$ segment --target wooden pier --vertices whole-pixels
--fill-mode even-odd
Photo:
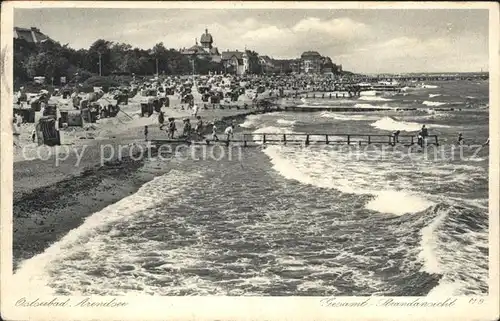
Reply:
[[[367,145],[378,144],[395,146],[396,145],[410,146],[418,144],[416,135],[399,135],[396,140],[395,136],[388,134],[345,134],[323,133],[286,133],[282,134],[272,133],[242,133],[228,140],[222,133],[219,140],[215,141],[209,138],[202,140],[191,140],[183,138],[171,139],[151,139],[151,145],[158,147],[165,144],[208,145],[218,144],[229,145],[235,145],[245,147],[252,147],[266,145],[301,145],[305,146],[314,145]],[[438,135],[429,135],[427,138],[427,145],[432,145],[439,146]]]

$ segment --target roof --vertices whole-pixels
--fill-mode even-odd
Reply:
[[[228,60],[232,58],[234,56],[238,59],[242,59],[242,57],[243,53],[238,51],[224,51],[226,52],[222,52],[221,58],[223,59],[221,60]]]
[[[222,52],[221,59],[224,60],[228,60],[232,58],[234,56],[238,59],[243,59],[243,55],[248,52],[246,51],[224,51],[226,52]]]
[[[302,54],[301,56],[302,58],[307,57],[318,57],[318,58],[322,56],[317,52],[315,51],[307,51],[303,53]]]
[[[220,55],[219,50],[218,52],[218,48],[214,47],[212,47],[211,49],[210,47],[210,51],[209,49],[210,54],[215,55]]]
[[[200,42],[203,43],[213,43],[213,39],[211,34],[208,33],[208,29],[205,29],[205,33],[201,35]]]
[[[42,33],[39,29],[34,27],[28,28],[26,28],[14,27],[14,37],[18,39],[22,39],[30,43],[37,43],[42,42],[49,39],[49,37],[48,37]]]

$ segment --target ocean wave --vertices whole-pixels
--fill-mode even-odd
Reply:
[[[423,84],[419,87],[421,88],[428,89],[434,89],[439,88],[438,86],[434,85],[429,85]]]
[[[376,197],[365,205],[366,210],[367,209],[384,213],[389,213],[397,215],[402,215],[408,213],[414,213],[423,211],[435,204],[435,203],[421,196],[418,196],[414,194],[403,191],[391,191],[375,192]],[[394,206],[395,202],[397,202],[398,206]]]
[[[270,159],[274,169],[287,179],[295,180],[305,184],[323,188],[335,189],[343,193],[362,195],[372,195],[376,197],[364,205],[366,209],[396,215],[422,211],[434,204],[429,198],[415,191],[400,189],[396,186],[385,186],[385,175],[393,171],[393,167],[373,169],[374,163],[360,164],[354,165],[352,161],[341,158],[349,156],[340,152],[320,150],[322,151],[312,150],[290,149],[286,147],[270,146],[263,150]]]
[[[418,257],[423,264],[421,271],[426,273],[442,275],[438,285],[429,292],[428,296],[446,295],[450,296],[467,295],[477,295],[485,292],[488,288],[487,281],[488,277],[487,273],[481,273],[488,269],[488,260],[485,252],[488,248],[487,210],[479,210],[475,206],[473,211],[462,206],[456,207],[456,203],[433,207],[435,216],[431,223],[421,230],[421,237],[420,250]]]
[[[359,94],[362,96],[375,96],[377,95],[377,91],[373,90],[371,91],[363,91]]]
[[[443,95],[441,94],[429,94],[429,98],[437,97]]]
[[[369,101],[392,101],[392,99],[385,98],[377,96],[362,96],[358,98],[358,100]]]
[[[102,235],[102,231],[116,222],[126,220],[142,213],[146,210],[162,204],[169,197],[174,197],[181,194],[184,188],[201,176],[198,172],[186,172],[173,170],[164,175],[157,177],[145,184],[134,194],[124,198],[119,201],[88,217],[83,224],[72,230],[59,241],[53,244],[42,253],[21,263],[20,267],[12,279],[21,296],[27,293],[37,293],[37,295],[54,295],[54,290],[50,283],[64,284],[71,275],[66,275],[60,270],[67,258],[78,254],[82,247],[88,246],[97,235]],[[92,256],[93,250],[89,250]]]
[[[441,102],[425,101],[423,101],[422,104],[428,106],[440,106],[445,105],[448,103]]]
[[[380,118],[379,116],[371,115],[360,115],[356,114],[356,115],[343,114],[325,111],[320,114],[320,117],[325,118],[330,118],[338,120],[346,121],[355,120],[359,121],[368,120],[376,120]]]
[[[262,115],[250,115],[246,117],[244,122],[238,126],[245,128],[251,128],[256,127],[256,126],[258,122],[262,117]]]
[[[418,131],[422,128],[423,124],[414,122],[399,121],[393,118],[389,117],[384,117],[369,125],[382,130],[394,131],[398,130],[402,131],[411,132]],[[432,128],[450,128],[450,126],[446,125],[429,124],[425,127]]]
[[[297,122],[294,120],[278,119],[276,122],[281,125],[290,126],[292,126]]]
[[[364,103],[358,103],[354,105],[354,107],[359,108],[376,109],[384,109],[382,110],[391,109],[395,109],[397,108],[390,107],[386,104],[382,105],[383,106],[378,106],[370,104]]]

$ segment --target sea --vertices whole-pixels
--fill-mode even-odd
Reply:
[[[149,160],[145,167],[159,169],[162,174],[141,187],[136,193],[88,217],[83,224],[38,255],[22,262],[14,276],[19,287],[35,293],[66,295],[148,295],[285,296],[397,296],[486,295],[488,291],[488,147],[480,147],[489,138],[488,82],[464,81],[431,83],[395,94],[376,95],[369,92],[356,100],[304,98],[301,106],[328,106],[387,107],[391,110],[349,113],[321,112],[278,112],[250,116],[236,128],[236,133],[315,133],[388,134],[399,129],[402,135],[415,135],[424,123],[432,135],[440,135],[438,153],[424,152],[416,146],[385,150],[374,145],[367,148],[354,144],[351,149],[338,145],[264,145],[240,149],[232,154],[219,149],[221,157],[185,157],[189,151],[182,151],[165,159],[158,157]],[[460,149],[456,144],[458,133],[462,133],[466,144]],[[417,108],[405,112],[397,108]]]

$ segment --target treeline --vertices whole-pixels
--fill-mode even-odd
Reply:
[[[196,58],[193,62],[186,56],[174,49],[167,49],[163,43],[159,43],[149,50],[139,49],[123,43],[116,43],[100,39],[96,41],[87,49],[76,50],[54,41],[46,41],[38,44],[30,43],[22,39],[14,39],[14,74],[15,82],[20,83],[32,80],[36,76],[45,76],[48,83],[53,82],[57,86],[60,82],[60,77],[66,77],[67,82],[81,82],[100,73],[104,76],[117,75],[154,75],[158,69],[159,74],[180,75],[192,73],[194,69],[197,74],[208,74],[208,72],[234,72],[232,67],[224,68],[223,64]],[[251,73],[262,73],[256,51],[250,53]]]

